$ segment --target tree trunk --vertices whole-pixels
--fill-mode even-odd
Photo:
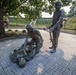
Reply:
[[[3,21],[2,23],[3,19],[3,13],[1,7],[0,8],[0,35],[6,34],[5,33],[5,28],[3,26]]]

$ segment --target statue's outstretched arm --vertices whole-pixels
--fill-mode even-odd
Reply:
[[[63,20],[64,22],[63,12],[62,12],[59,19],[49,30],[49,32],[52,32],[58,25],[62,24]]]

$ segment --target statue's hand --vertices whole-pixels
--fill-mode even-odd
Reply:
[[[52,32],[53,31],[53,27],[52,26],[49,30],[49,32]]]
[[[45,28],[42,29],[46,31],[49,32],[49,29],[45,27]]]

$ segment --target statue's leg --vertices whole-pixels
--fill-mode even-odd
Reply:
[[[53,33],[53,40],[52,44],[54,47],[55,49],[58,45],[58,40],[60,32],[60,30],[54,30]]]
[[[55,47],[59,46],[58,45],[58,39],[60,34],[60,30],[57,30],[55,33]]]
[[[56,52],[56,49],[58,45],[58,40],[60,32],[58,29],[57,31],[53,31],[53,50],[50,52],[52,53]]]
[[[43,47],[41,45],[41,41],[40,38],[38,42],[36,42],[36,52],[35,50],[36,54],[39,53],[40,48]]]
[[[31,59],[36,55],[35,51],[37,50],[35,49],[33,49],[29,54],[29,56]]]
[[[56,52],[56,41],[55,43],[56,39],[56,33],[57,32],[53,31],[53,39],[52,44],[53,50],[50,52],[52,53]]]

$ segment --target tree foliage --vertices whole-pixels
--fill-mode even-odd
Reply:
[[[72,5],[70,9],[69,14],[66,16],[71,17],[76,16],[76,1],[74,0],[72,3]]]
[[[51,14],[54,9],[54,5],[57,0],[2,0],[0,1],[0,5],[1,13],[2,11],[3,15],[6,15],[8,13],[11,15],[16,15],[20,12],[24,13],[24,15],[25,13],[28,18],[34,18],[41,17],[41,12],[44,11],[49,12]],[[63,4],[63,6],[68,5],[69,5],[72,0],[61,0]]]
[[[3,16],[7,15],[7,14],[16,16],[16,15],[20,13],[18,12],[24,13],[26,18],[34,19],[37,18],[41,17],[41,13],[42,11],[49,12],[51,14],[54,9],[54,5],[56,1],[60,1],[58,0],[0,0],[0,25],[2,20],[3,20]],[[72,1],[73,0],[61,0],[63,4],[63,6],[69,5]]]

